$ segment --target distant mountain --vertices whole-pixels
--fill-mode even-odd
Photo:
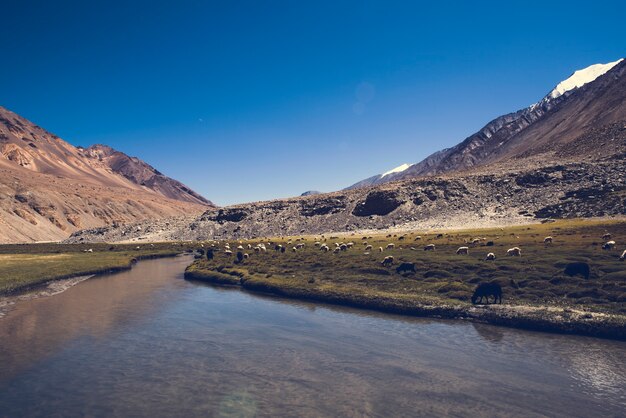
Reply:
[[[106,145],[97,144],[84,149],[79,147],[78,149],[87,157],[98,160],[115,172],[123,176],[134,183],[148,188],[166,197],[178,200],[202,204],[213,205],[210,201],[205,198],[178,181],[170,178],[164,175],[150,165],[135,157],[131,157]]]
[[[386,175],[376,175],[352,185],[348,189],[362,187],[410,178],[460,172],[491,164],[506,164],[512,160],[531,159],[536,163],[552,164],[557,153],[570,143],[591,130],[598,129],[626,119],[626,61],[621,59],[607,64],[596,64],[575,72],[565,80],[561,82],[540,101],[524,109],[498,117],[490,122],[479,131],[453,147],[436,152],[425,159],[402,170]],[[571,159],[588,157],[583,153]]]
[[[321,192],[313,190],[309,190],[301,194],[300,196],[308,196],[321,194]]]
[[[370,186],[387,182],[389,178],[397,176],[408,169],[410,165],[405,163],[382,174],[379,174],[358,182],[346,188],[346,190]]]
[[[0,198],[0,242],[15,242],[37,240],[56,240],[66,238],[71,232],[84,227],[94,227],[132,222],[140,220],[194,214],[214,205],[181,183],[165,176],[143,161],[126,155],[107,146],[98,145],[87,148],[75,147],[7,109],[0,107]]]

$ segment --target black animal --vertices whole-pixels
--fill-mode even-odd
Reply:
[[[590,275],[590,267],[588,263],[582,262],[574,262],[567,264],[563,273],[571,277],[577,275],[582,275],[585,279],[589,279]]]
[[[486,246],[494,246],[494,242],[492,241],[487,241],[486,244]]]
[[[201,248],[196,250],[200,256],[204,255],[205,253],[204,249]]]
[[[212,260],[214,257],[214,253],[212,249],[208,249],[206,252],[206,256],[207,260]]]
[[[244,258],[244,256],[243,252],[239,251],[238,251],[236,255],[237,259],[237,260],[240,264],[243,260]]]
[[[410,272],[414,273],[416,272],[414,263],[404,262],[403,262],[396,268],[396,272],[400,274],[407,272]]]
[[[282,246],[280,249],[280,251],[281,253],[285,253],[286,249],[286,247]]]
[[[502,289],[499,283],[491,282],[493,283],[482,283],[478,285],[473,294],[471,298],[472,304],[482,303],[484,297],[486,298],[486,302],[489,303],[489,297],[492,296],[494,297],[494,303],[502,303]]]
[[[274,250],[276,251],[280,251],[282,247],[281,245],[275,245]]]

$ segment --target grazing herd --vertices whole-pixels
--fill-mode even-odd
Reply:
[[[480,283],[476,288],[471,298],[473,304],[483,303],[483,299],[489,304],[489,299],[493,297],[493,303],[502,303],[502,290],[501,285],[495,282]],[[291,252],[297,252],[305,247],[304,238],[297,238],[296,241],[303,241],[294,243],[290,240],[285,244],[259,243],[254,245],[247,243],[247,249],[252,250],[256,253],[266,252],[268,247],[272,246],[276,252],[284,253],[289,248]],[[331,252],[336,254],[347,251],[356,245],[352,242],[335,242],[333,246],[326,243],[327,239],[322,235],[323,240],[314,242],[314,246],[323,252]],[[571,277],[579,275],[587,280],[591,274],[591,268],[587,262],[569,262],[562,273]],[[456,255],[469,255],[471,246],[475,246],[485,240],[485,238],[479,238],[467,241],[468,245],[457,247]],[[416,273],[415,263],[403,262],[395,269],[398,274]],[[241,240],[236,248],[236,263],[240,263],[249,258],[249,254],[245,252],[245,248]],[[616,242],[612,238],[611,234],[606,233],[602,237],[605,243],[600,247],[604,250],[613,250],[616,246]],[[506,255],[512,257],[521,257],[522,253],[518,246],[507,249]],[[391,267],[394,263],[394,256],[390,255],[384,257],[380,264],[384,267]],[[214,242],[206,252],[206,258],[211,261],[214,257],[214,252],[219,250]],[[378,252],[393,251],[396,247],[396,243],[389,243],[384,247],[378,247]],[[369,255],[373,248],[373,244],[363,241],[364,254]],[[542,240],[545,246],[553,245],[555,239],[551,236],[547,236]],[[226,256],[234,254],[229,244],[225,242],[223,252]],[[489,252],[483,260],[488,261],[496,261],[496,253]],[[435,251],[436,247],[433,243],[424,246],[423,251]],[[626,249],[619,256],[619,261],[624,261],[626,257]],[[484,246],[494,246],[494,241],[487,241]],[[415,236],[414,241],[422,240],[422,236]],[[398,238],[399,242],[405,240],[404,235]],[[362,240],[370,239],[374,237],[363,237]],[[205,250],[197,250],[203,255]],[[410,250],[417,250],[413,246]],[[88,253],[93,250],[84,250]],[[338,237],[330,237],[335,240]]]

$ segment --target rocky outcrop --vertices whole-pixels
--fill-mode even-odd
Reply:
[[[626,177],[621,160],[608,159],[601,162],[568,164],[493,174],[476,174],[451,178],[443,177],[408,180],[375,187],[304,197],[238,205],[220,209],[210,209],[197,219],[172,221],[166,226],[147,222],[138,224],[139,230],[127,227],[108,228],[103,233],[95,234],[89,231],[78,231],[70,238],[69,242],[133,240],[203,240],[217,238],[245,238],[307,234],[346,233],[359,230],[456,228],[495,226],[539,222],[545,218],[587,217],[613,215],[626,215]],[[158,234],[146,232],[146,228],[158,230]]]

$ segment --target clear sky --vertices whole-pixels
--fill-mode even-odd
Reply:
[[[415,163],[436,150],[458,143],[494,117],[533,104],[576,69],[626,56],[625,1],[428,2],[358,1],[83,1],[51,1],[3,0],[1,8],[0,103],[77,146],[104,143],[148,162],[164,173],[183,182],[220,205],[298,195],[309,189],[333,191],[406,162]]]

